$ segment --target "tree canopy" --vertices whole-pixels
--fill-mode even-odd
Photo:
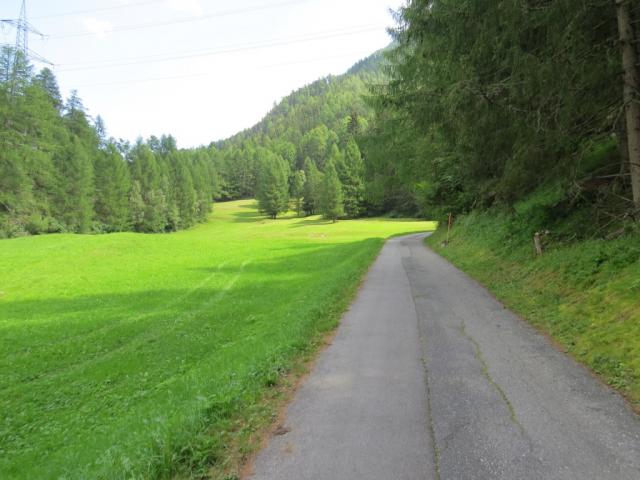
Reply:
[[[0,53],[0,115],[2,125],[0,132],[0,237],[42,233],[63,232],[93,233],[132,230],[147,232],[164,232],[188,227],[207,218],[219,188],[219,178],[209,151],[179,151],[172,136],[153,137],[145,142],[140,139],[133,147],[125,142],[106,137],[106,128],[101,118],[92,119],[86,113],[78,93],[73,91],[69,99],[63,103],[54,74],[46,68],[34,75],[31,67],[21,53],[4,46]]]

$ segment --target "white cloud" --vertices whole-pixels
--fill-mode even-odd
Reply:
[[[199,16],[203,15],[204,11],[202,6],[199,0],[167,0],[166,5],[173,10],[181,13],[185,13],[190,14],[195,16]]]
[[[104,20],[100,20],[94,17],[87,17],[81,19],[81,23],[86,32],[96,35],[100,38],[104,38],[109,33],[113,30],[113,24],[109,21]]]

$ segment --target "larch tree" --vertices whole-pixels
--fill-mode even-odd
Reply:
[[[297,216],[301,216],[303,204],[304,188],[306,177],[304,170],[298,170],[291,175],[290,180],[290,196],[294,199],[295,203],[295,208]]]
[[[347,143],[344,155],[341,155],[339,161],[335,163],[337,172],[341,182],[344,200],[344,210],[347,217],[355,218],[361,215],[364,207],[364,183],[363,179],[364,173],[364,166],[360,150],[355,140],[351,137]]]
[[[305,182],[303,189],[303,203],[302,207],[306,215],[314,215],[319,209],[320,199],[320,195],[322,184],[322,178],[323,174],[319,171],[314,162],[309,158],[307,158],[304,163]]]
[[[260,162],[260,166],[258,174],[257,197],[259,209],[274,220],[279,214],[287,211],[289,207],[288,165],[288,163],[276,154],[265,149],[260,152],[261,157]]]
[[[126,164],[113,144],[110,144],[96,156],[95,167],[95,204],[96,220],[102,224],[104,230],[111,232],[116,231],[126,231],[130,225],[129,195],[131,188],[130,174]]]
[[[328,162],[325,168],[320,197],[320,210],[324,217],[334,222],[344,214],[342,186],[335,168],[332,162]]]

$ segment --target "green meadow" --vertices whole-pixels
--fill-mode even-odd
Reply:
[[[229,418],[243,416],[312,344],[314,338],[333,327],[386,238],[397,234],[431,230],[434,223],[408,220],[370,219],[330,223],[315,217],[268,220],[259,215],[252,200],[217,204],[209,222],[187,231],[169,234],[45,235],[0,241],[0,479],[87,478],[166,478],[201,475],[215,463],[224,463]]]

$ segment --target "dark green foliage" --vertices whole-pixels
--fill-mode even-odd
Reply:
[[[323,124],[322,124],[307,132],[303,137],[300,150],[300,158],[303,159],[309,158],[322,170],[329,154],[331,153],[331,148],[338,140],[337,135],[331,131]]]
[[[63,104],[57,81],[52,71],[48,68],[44,68],[33,79],[35,85],[37,85],[46,93],[54,107],[59,111],[62,107]]]
[[[131,161],[132,178],[139,183],[141,189],[142,201],[144,205],[144,212],[142,216],[142,222],[138,225],[136,229],[143,232],[160,232],[164,231],[167,224],[167,205],[165,193],[162,188],[163,183],[160,168],[158,164],[158,160],[150,148],[146,144],[139,143],[132,152],[130,161]]]
[[[317,168],[314,162],[310,159],[306,159],[304,165],[305,181],[303,189],[303,209],[306,215],[314,215],[319,209],[322,180],[322,174]]]
[[[93,173],[93,165],[82,141],[73,135],[69,142],[61,152],[53,158],[57,173],[55,193],[52,200],[55,215],[66,227],[69,231],[82,233],[89,232],[94,214],[93,205],[94,192]]]
[[[102,224],[105,231],[123,231],[129,229],[131,217],[129,210],[129,193],[131,186],[130,174],[127,166],[115,147],[111,144],[96,156],[95,167],[95,206],[96,220]]]
[[[260,156],[255,153],[262,147],[282,157],[287,163],[291,171],[309,171],[305,163],[308,158],[320,172],[324,171],[326,162],[332,157],[338,166],[336,150],[342,158],[350,141],[367,129],[373,110],[365,101],[369,83],[380,82],[383,77],[379,67],[381,54],[374,54],[343,75],[326,77],[300,89],[285,98],[255,126],[209,148],[210,152],[215,151],[214,160],[221,177],[220,198],[227,200],[255,196],[260,184],[256,175]],[[349,203],[349,217],[363,214],[363,178],[355,179],[352,175],[363,175],[364,168],[350,165],[349,174],[349,198],[354,200]],[[313,192],[314,179],[309,180],[307,174],[303,209],[308,215],[316,211],[317,193]]]
[[[615,8],[609,0],[560,0],[552,2],[487,1],[483,0],[455,1],[411,0],[399,11],[394,48],[387,52],[390,79],[384,87],[374,88],[373,104],[377,117],[360,142],[366,159],[367,201],[378,210],[403,210],[412,206],[429,216],[495,205],[510,206],[540,186],[561,178],[565,188],[572,183],[582,189],[585,143],[597,142],[619,130],[621,101],[620,61]],[[617,194],[628,195],[627,179],[612,177],[608,182],[619,184]],[[615,146],[611,158],[614,175],[624,170]]]
[[[142,191],[140,183],[138,180],[133,180],[129,198],[129,206],[132,225],[136,231],[142,231],[144,226],[145,212],[145,204],[142,195]]]
[[[324,217],[335,222],[340,217],[344,214],[342,187],[333,163],[331,160],[327,165],[324,174],[320,197],[320,210]]]
[[[364,183],[363,179],[364,173],[364,167],[359,147],[354,139],[349,139],[344,155],[338,156],[338,160],[335,164],[342,186],[342,190],[344,198],[344,212],[347,217],[354,218],[360,216],[363,211],[364,205]]]
[[[258,176],[257,198],[260,211],[275,219],[278,214],[288,211],[289,205],[288,166],[287,162],[277,155],[265,149],[261,149],[259,153],[260,157],[260,164]]]
[[[172,166],[173,184],[175,191],[175,204],[177,208],[179,220],[178,228],[183,228],[191,226],[195,221],[199,206],[198,201],[198,197],[195,189],[192,174],[186,163],[178,159],[177,154],[173,154],[169,160]]]
[[[290,180],[290,197],[294,198],[295,204],[295,208],[297,216],[301,216],[302,212],[304,192],[304,188],[306,181],[306,175],[304,170],[298,170],[291,175]]]
[[[104,123],[99,115],[92,125],[75,90],[63,106],[55,76],[46,68],[34,76],[29,65],[19,52],[15,55],[12,48],[3,48],[0,52],[0,237],[65,231],[74,232],[110,232],[131,229],[147,232],[163,232],[187,227],[207,219],[214,197],[219,194],[220,184],[216,170],[215,150],[178,151],[175,140],[172,136],[153,137],[145,144],[141,141],[132,148],[107,137]],[[291,148],[285,145],[284,149],[292,159]]]

